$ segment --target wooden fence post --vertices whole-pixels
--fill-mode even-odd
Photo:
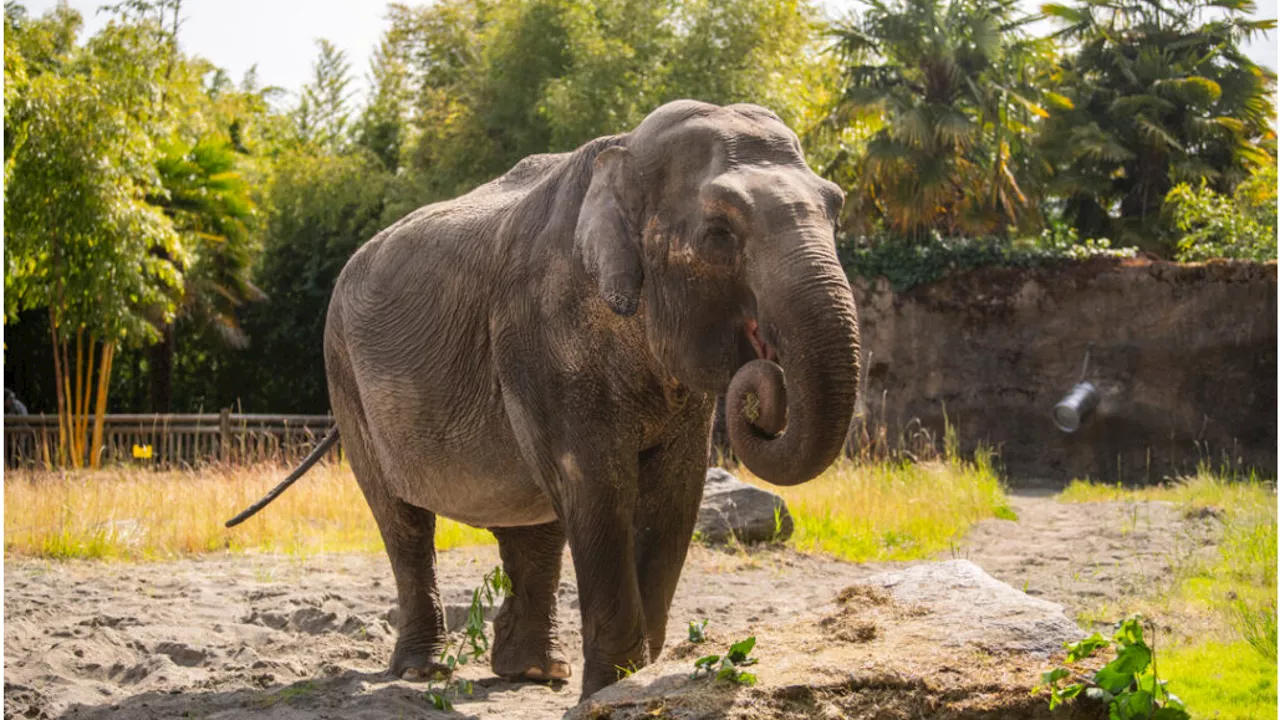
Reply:
[[[220,460],[224,463],[230,463],[231,435],[230,408],[222,408],[219,416],[220,436]]]

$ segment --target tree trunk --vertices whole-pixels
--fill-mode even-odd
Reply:
[[[150,368],[150,406],[153,413],[170,413],[172,394],[172,370],[175,342],[175,323],[169,323],[162,329],[160,342],[150,348],[149,352]]]

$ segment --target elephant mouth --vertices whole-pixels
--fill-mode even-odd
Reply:
[[[748,366],[756,366],[754,374],[768,380],[757,385],[755,389],[746,393],[742,399],[744,416],[748,424],[761,436],[767,438],[777,437],[787,426],[787,409],[786,392],[776,344],[772,342],[774,336],[753,317],[748,316],[744,324],[743,333],[755,356],[738,368],[735,377],[745,371]],[[763,371],[762,366],[770,366],[771,370]]]
[[[744,327],[745,334],[758,359],[768,360],[774,362],[778,362],[776,347],[765,339],[765,332],[755,318],[747,317]]]

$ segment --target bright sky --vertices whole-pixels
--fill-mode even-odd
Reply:
[[[296,91],[310,78],[311,65],[317,54],[316,39],[324,37],[346,52],[361,90],[367,85],[366,76],[369,58],[386,26],[385,2],[376,0],[184,0],[182,9],[185,22],[179,33],[183,50],[203,57],[226,69],[236,81],[256,62],[260,82]],[[1255,62],[1274,69],[1278,66],[1276,31],[1272,31],[1246,49]],[[86,22],[86,34],[93,34],[106,23],[107,15],[95,11],[105,0],[70,0],[69,4],[81,12]],[[858,4],[856,0],[818,0],[829,12],[840,14]],[[57,0],[18,0],[37,16],[56,6]],[[1277,18],[1277,0],[1258,0],[1257,18]],[[1041,0],[1021,0],[1033,12]],[[412,5],[422,0],[406,0]]]

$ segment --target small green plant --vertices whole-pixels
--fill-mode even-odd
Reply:
[[[698,659],[694,665],[695,669],[691,677],[695,679],[702,676],[714,676],[716,681],[726,681],[746,686],[754,685],[758,679],[755,675],[741,670],[740,668],[756,664],[757,660],[749,655],[756,644],[756,638],[753,636],[733,644],[724,655],[709,655]]]
[[[703,619],[700,623],[695,621],[688,622],[688,641],[692,643],[699,644],[706,641],[705,633],[705,629],[709,621],[708,619]]]
[[[1044,683],[1050,693],[1050,710],[1081,695],[1106,703],[1111,720],[1189,720],[1189,715],[1180,699],[1166,690],[1166,682],[1158,679],[1155,652],[1144,640],[1141,615],[1132,615],[1121,622],[1112,638],[1108,639],[1097,633],[1076,643],[1067,645],[1067,664],[1075,663],[1093,656],[1097,651],[1112,646],[1116,647],[1116,658],[1088,678],[1080,677],[1078,681],[1065,685],[1059,684],[1072,677],[1072,671],[1065,667],[1055,668],[1043,674]]]
[[[484,616],[494,605],[498,598],[512,593],[511,579],[500,567],[496,567],[484,577],[481,586],[474,589],[462,638],[455,649],[452,642],[447,643],[441,654],[441,663],[447,667],[447,671],[429,679],[425,696],[437,710],[448,711],[453,709],[452,699],[460,695],[471,695],[473,691],[472,683],[467,680],[452,680],[452,674],[457,668],[480,656],[489,649],[490,645],[485,631]]]
[[[771,538],[771,542],[778,543],[782,541],[782,530],[783,526],[781,513],[783,505],[779,504],[774,507],[773,512],[774,529]]]
[[[1230,603],[1230,619],[1232,625],[1242,637],[1260,656],[1274,664],[1277,659],[1277,617],[1274,605],[1257,608],[1242,600],[1236,599]]]
[[[270,708],[281,702],[289,703],[295,699],[303,697],[317,690],[317,685],[311,680],[297,682],[284,688],[273,694],[264,697],[257,701],[258,707],[264,709]],[[191,714],[185,717],[196,717]]]
[[[629,661],[626,666],[615,665],[617,679],[620,680],[627,678],[635,674],[640,668],[636,665],[635,661]]]

